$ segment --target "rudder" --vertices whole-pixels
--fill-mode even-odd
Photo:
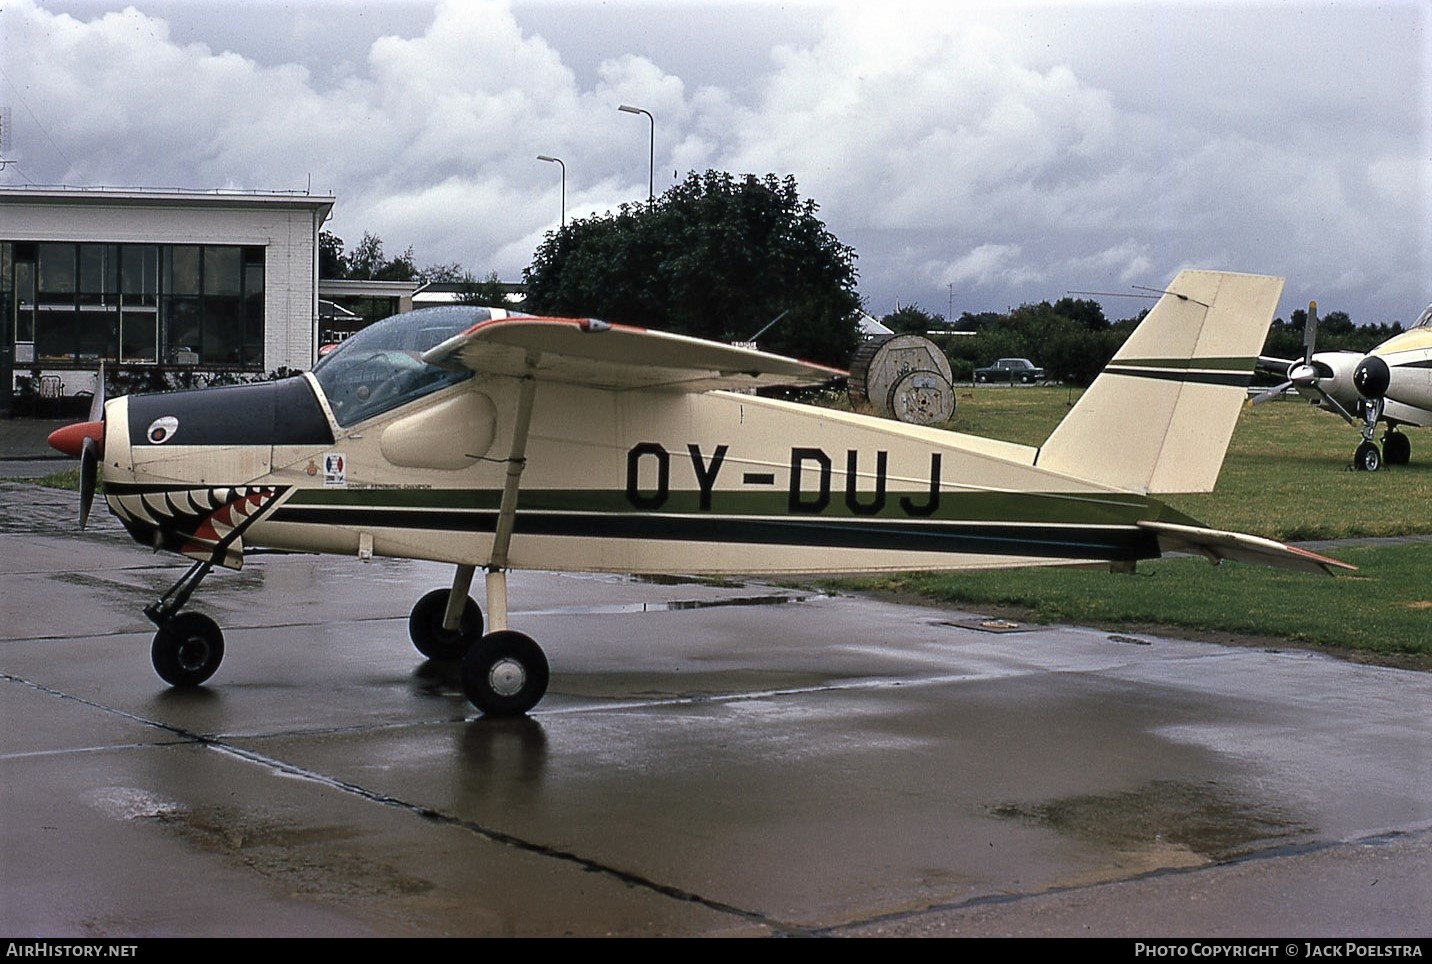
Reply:
[[[1179,273],[1161,298],[1041,448],[1034,462],[1038,467],[1131,491],[1153,494],[1212,491],[1284,283],[1280,277],[1186,270]]]

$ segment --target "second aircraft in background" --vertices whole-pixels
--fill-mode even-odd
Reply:
[[[1318,309],[1315,302],[1309,304],[1305,333],[1303,358],[1299,361],[1267,357],[1259,358],[1259,368],[1286,373],[1286,381],[1253,399],[1256,404],[1292,388],[1315,404],[1337,414],[1361,430],[1362,440],[1353,454],[1353,466],[1360,471],[1377,471],[1383,464],[1404,465],[1410,461],[1411,443],[1399,427],[1432,425],[1432,306],[1427,307],[1409,329],[1386,340],[1366,354],[1353,351],[1314,352]],[[1379,420],[1387,425],[1380,447],[1373,437]]]

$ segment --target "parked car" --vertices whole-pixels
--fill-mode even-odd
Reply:
[[[1025,358],[1000,358],[992,366],[976,369],[974,373],[974,381],[979,382],[991,382],[998,381],[1029,383],[1045,380],[1045,371]]]

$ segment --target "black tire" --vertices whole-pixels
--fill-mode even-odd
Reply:
[[[489,634],[477,642],[463,659],[461,671],[463,688],[466,696],[483,713],[492,716],[518,716],[526,713],[537,704],[545,693],[549,679],[549,667],[544,652],[533,639],[519,632],[504,630]]]
[[[1383,459],[1387,465],[1409,465],[1411,445],[1409,438],[1400,432],[1389,432],[1383,437],[1382,448]]]
[[[410,615],[409,626],[410,637],[417,650],[427,658],[440,661],[456,661],[461,659],[483,635],[483,615],[477,603],[469,597],[466,601],[458,627],[454,632],[443,629],[443,618],[450,593],[450,589],[437,589],[426,594],[415,605]]]
[[[198,612],[181,612],[169,619],[154,636],[150,657],[158,676],[174,687],[187,688],[196,687],[208,680],[218,669],[224,655],[224,642],[222,633],[217,622]]]
[[[1366,441],[1358,446],[1353,458],[1353,466],[1360,471],[1375,472],[1382,466],[1382,457],[1380,451],[1374,443]]]
[[[980,374],[975,374],[975,381],[979,383],[985,383],[988,379],[986,375]]]

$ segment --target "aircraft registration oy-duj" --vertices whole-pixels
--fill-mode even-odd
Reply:
[[[107,506],[139,544],[195,559],[183,577],[144,610],[157,627],[150,656],[160,677],[178,688],[205,684],[222,661],[224,636],[214,620],[184,606],[214,566],[238,569],[253,548],[430,560],[454,566],[453,582],[422,597],[410,613],[409,634],[420,653],[432,660],[458,661],[465,695],[486,715],[517,715],[530,711],[546,692],[550,666],[539,644],[508,624],[507,573],[510,569],[702,574],[948,570],[1106,562],[1126,567],[1174,551],[1320,573],[1347,566],[1331,558],[1255,536],[1206,528],[1156,497],[1212,490],[1283,286],[1281,278],[1186,269],[1182,272],[1042,446],[1027,446],[765,397],[741,389],[826,385],[842,371],[759,351],[590,319],[531,317],[482,307],[452,306],[404,313],[369,326],[320,359],[312,371],[280,381],[97,400],[91,420],[56,431],[51,444],[82,459],[81,525],[101,476]],[[469,596],[478,569],[485,572],[485,608]]]

